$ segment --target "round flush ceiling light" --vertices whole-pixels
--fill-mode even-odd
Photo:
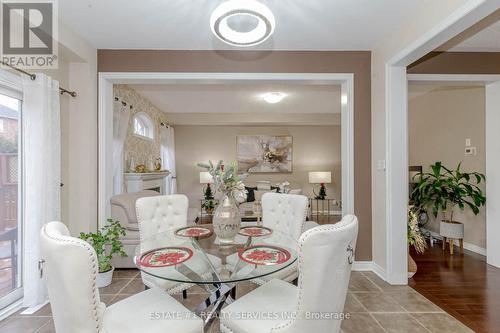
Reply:
[[[286,94],[279,92],[270,92],[262,95],[262,99],[268,103],[273,104],[275,104],[281,102],[286,96]]]
[[[213,12],[211,16],[210,23],[213,32],[219,39],[228,44],[235,46],[240,46],[244,47],[257,45],[265,41],[274,33],[275,23],[274,15],[268,7],[257,1],[253,0],[230,0],[220,4]]]

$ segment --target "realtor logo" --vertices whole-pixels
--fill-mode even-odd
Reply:
[[[56,0],[25,1],[15,0],[0,0],[1,4],[1,17],[2,21],[1,28],[1,60],[6,63],[17,68],[36,69],[53,69],[57,68],[58,59],[57,54],[58,47],[57,36],[57,5]]]

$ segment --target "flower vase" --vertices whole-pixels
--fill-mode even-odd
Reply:
[[[413,258],[411,256],[409,252],[408,254],[408,259],[407,257],[408,263],[408,278],[412,278],[416,273],[417,271],[417,265]]]
[[[241,220],[239,209],[234,198],[224,195],[220,203],[215,210],[213,217],[213,229],[219,240],[220,244],[233,244],[236,236],[240,230]]]

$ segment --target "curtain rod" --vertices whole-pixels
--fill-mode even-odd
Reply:
[[[30,73],[28,72],[13,66],[5,62],[0,60],[0,64],[4,65],[16,71],[26,75],[30,77],[32,81],[36,79],[36,74]],[[78,94],[74,91],[70,91],[64,88],[59,87],[60,93],[62,95],[65,93],[73,97],[76,97],[77,95]]]
[[[121,104],[124,106],[127,106],[127,102],[126,102],[122,100],[121,99],[121,98],[115,96],[114,99],[114,100],[118,102],[118,101],[122,103]],[[131,110],[134,107],[130,104],[128,104]]]

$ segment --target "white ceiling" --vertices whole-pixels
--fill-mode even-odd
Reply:
[[[449,41],[437,49],[438,51],[457,52],[500,52],[500,10],[497,11]]]
[[[129,84],[128,86],[150,101],[161,110],[166,113],[169,123],[176,125],[252,125],[259,126],[282,125],[339,125],[341,109],[341,85],[316,85],[281,83],[249,83],[225,84],[201,84],[197,83],[183,84]],[[280,103],[270,104],[262,100],[262,94],[267,92],[280,92],[287,95]]]
[[[341,88],[337,85],[315,85],[293,84],[278,84],[197,84],[163,85],[146,84],[140,85],[128,85],[150,101],[165,113],[208,113],[227,114],[231,113],[244,114],[270,113],[283,114],[329,114],[341,112]],[[280,103],[270,104],[262,100],[262,94],[268,92],[281,92],[287,95]]]
[[[213,37],[209,25],[209,18],[212,11],[222,0],[127,0],[60,0],[60,17],[68,26],[88,40],[97,48],[128,49],[179,49],[188,50],[233,49]],[[432,7],[434,0],[279,0],[260,0],[272,10],[276,18],[276,29],[273,37],[261,45],[253,48],[271,50],[371,50],[384,39],[389,38],[392,32],[412,20],[417,19],[413,15],[415,9],[424,6]]]
[[[460,82],[458,85],[457,82],[442,82],[438,83],[424,82],[410,82],[408,86],[408,96],[409,100],[417,98],[423,95],[426,95],[434,92],[445,91],[459,90],[472,89],[476,89],[479,87],[484,87],[484,85],[476,82],[471,82],[469,83],[465,82]]]

